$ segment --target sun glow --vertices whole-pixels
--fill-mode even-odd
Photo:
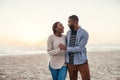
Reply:
[[[33,45],[38,43],[39,41],[40,43],[41,38],[40,40],[39,36],[31,35],[25,35],[23,36],[22,36],[21,40],[28,44],[32,44]]]
[[[33,28],[35,27],[31,28],[30,27],[25,29],[23,29],[20,33],[19,31],[19,36],[20,40],[21,40],[27,44],[34,45],[36,45],[43,40],[44,40],[45,36],[43,31],[38,28],[38,29]]]

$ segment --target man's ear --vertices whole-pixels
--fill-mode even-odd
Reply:
[[[77,21],[73,20],[73,24],[76,24],[76,22]]]
[[[77,21],[73,20],[73,24],[76,24],[76,22]]]

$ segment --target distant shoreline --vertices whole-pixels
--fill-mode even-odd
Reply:
[[[18,56],[31,55],[40,55],[45,54],[46,56],[47,52],[43,52],[45,53],[36,53],[24,54],[20,53],[22,54],[0,54],[0,56]],[[115,50],[113,51],[88,51],[87,54],[88,54],[91,53],[89,54],[96,53],[120,53],[120,50]]]

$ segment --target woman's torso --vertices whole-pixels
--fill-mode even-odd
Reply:
[[[50,55],[50,66],[55,69],[58,69],[65,65],[65,51],[63,50],[61,50],[58,54],[54,55]],[[53,35],[50,36],[52,40],[52,50],[54,50],[60,47],[58,47],[60,43],[61,44],[67,45],[66,44],[66,39],[64,35],[60,37],[58,37],[53,34]]]

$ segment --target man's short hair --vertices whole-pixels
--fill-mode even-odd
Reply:
[[[70,17],[69,15],[69,19],[71,19],[75,21],[79,22],[79,18],[75,15],[71,15]]]

